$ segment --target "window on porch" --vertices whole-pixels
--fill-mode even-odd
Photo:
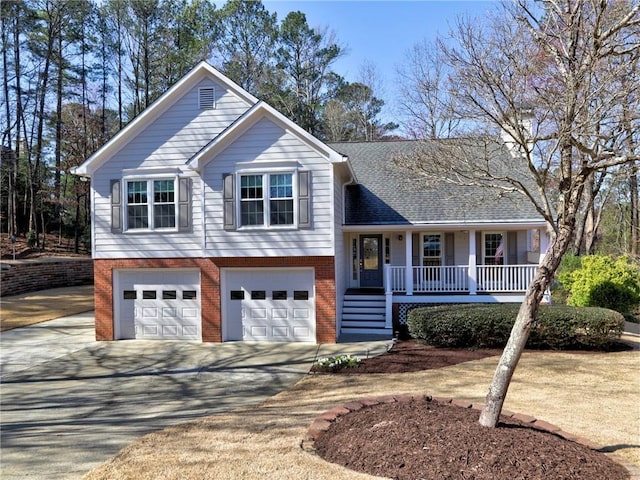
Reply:
[[[423,237],[423,258],[422,262],[423,266],[442,266],[442,236],[439,234],[425,234]]]
[[[503,265],[504,263],[505,252],[504,243],[504,235],[501,233],[484,233],[483,265]]]

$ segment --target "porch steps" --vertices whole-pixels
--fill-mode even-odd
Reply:
[[[385,296],[377,294],[352,294],[348,293],[344,295],[342,319],[341,334],[385,334],[392,335],[392,330],[385,327]]]

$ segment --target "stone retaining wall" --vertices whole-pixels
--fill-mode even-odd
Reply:
[[[0,262],[0,296],[14,295],[53,288],[82,285],[93,284],[93,259],[87,258],[49,257],[45,258],[22,260],[9,260]]]

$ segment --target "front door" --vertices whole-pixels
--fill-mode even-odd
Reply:
[[[382,235],[360,235],[360,287],[383,287],[382,239]]]

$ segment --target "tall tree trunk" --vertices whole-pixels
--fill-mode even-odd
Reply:
[[[40,168],[43,158],[43,149],[45,141],[44,136],[44,126],[46,106],[46,97],[49,81],[50,68],[54,49],[54,42],[57,36],[61,34],[60,30],[61,26],[60,18],[56,13],[48,12],[49,16],[49,21],[47,33],[48,35],[43,68],[40,74],[40,81],[38,87],[39,100],[35,115],[37,119],[35,157],[30,177],[29,185],[30,197],[29,230],[38,233],[37,205],[37,201],[36,197],[39,193],[40,187]]]
[[[510,383],[535,321],[540,304],[557,268],[559,267],[562,257],[571,245],[576,224],[576,214],[581,201],[588,173],[580,172],[572,182],[572,149],[568,143],[561,149],[561,165],[563,181],[560,185],[560,201],[558,207],[558,219],[548,248],[525,295],[507,343],[494,374],[479,421],[481,425],[492,428],[497,425]]]
[[[62,211],[61,204],[62,200],[61,183],[62,157],[61,153],[62,149],[62,111],[64,66],[62,32],[60,31],[57,38],[57,67],[58,73],[56,85],[56,105],[55,128],[55,162],[54,185],[55,206],[54,211],[54,217],[58,223],[59,242],[61,242],[62,234]]]
[[[12,138],[12,133],[14,126],[11,117],[9,85],[8,60],[8,49],[3,47],[2,51],[3,73],[3,97],[4,97],[6,121],[1,146],[8,149],[7,153],[2,152],[5,162],[8,156],[9,163],[8,182],[7,213],[7,229],[10,237],[16,235],[16,206],[14,192],[17,186],[15,173],[17,161],[13,147]],[[5,46],[9,45],[9,38],[10,36],[8,24],[11,20],[11,17],[7,11],[12,6],[6,3],[1,6],[2,12],[0,16],[2,42]]]
[[[632,257],[637,257],[640,252],[640,215],[638,175],[638,167],[640,164],[637,160],[629,163],[629,174],[628,181],[630,206],[629,229],[629,248],[627,250]],[[635,139],[631,120],[632,114],[629,110],[628,103],[625,103],[622,112],[622,120],[625,136],[625,142],[629,154],[632,155],[636,153],[637,145]]]
[[[21,130],[21,125],[24,125],[23,118],[22,92],[21,87],[21,77],[20,44],[19,39],[21,26],[20,17],[21,13],[19,1],[14,4],[15,12],[14,45],[14,68],[16,88],[15,94],[16,108],[16,126],[15,157],[15,161],[12,172],[13,180],[13,185],[17,186],[18,180],[18,168],[19,170],[22,143]],[[19,233],[17,222],[18,198],[17,188],[15,188],[10,192],[11,202],[13,205],[15,217],[15,234]]]
[[[123,77],[122,46],[122,29],[121,4],[118,2],[116,18],[117,24],[117,46],[116,44],[117,52],[117,70],[118,108],[119,129],[122,129],[124,125],[123,108],[124,110],[123,99]]]
[[[630,228],[630,255],[636,258],[640,255],[640,212],[639,189],[638,168],[639,162],[632,162],[631,168],[631,172],[629,180],[630,196],[630,213],[631,217]]]

